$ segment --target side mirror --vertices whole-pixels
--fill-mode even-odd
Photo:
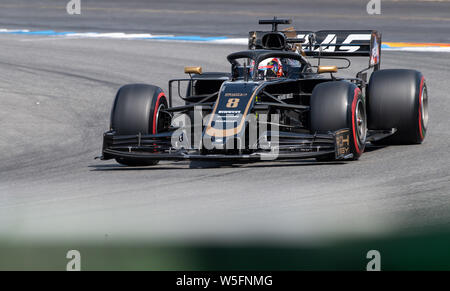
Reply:
[[[318,73],[320,74],[325,73],[336,73],[338,71],[338,67],[336,66],[319,66],[317,72]]]
[[[184,73],[189,74],[202,74],[202,67],[200,66],[188,66],[184,68]]]

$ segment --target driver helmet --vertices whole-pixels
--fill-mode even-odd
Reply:
[[[258,72],[260,76],[269,77],[282,77],[283,75],[283,67],[281,61],[277,58],[268,58],[270,59],[266,59],[259,63],[258,68]]]

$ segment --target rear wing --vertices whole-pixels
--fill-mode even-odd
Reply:
[[[314,32],[312,31],[298,31],[291,29],[273,32],[263,31],[254,31],[249,33],[249,49],[275,49],[290,50],[296,46],[300,46],[304,55],[316,57],[355,57],[369,57],[369,67],[374,67],[375,70],[379,70],[381,58],[381,33],[374,30],[323,30]]]

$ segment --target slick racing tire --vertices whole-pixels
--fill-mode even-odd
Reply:
[[[426,135],[428,123],[428,94],[425,79],[421,73],[414,70],[398,69],[379,70],[372,74],[369,82],[367,99],[368,121],[368,128],[376,130],[385,130],[396,128],[396,132],[391,136],[376,142],[379,144],[418,144],[422,143]]]
[[[356,85],[346,81],[332,81],[319,84],[314,88],[311,98],[311,110],[310,115],[311,133],[320,132],[332,132],[337,130],[346,128],[350,130],[350,151],[353,155],[353,160],[358,160],[365,148],[367,129],[367,120],[364,100],[362,96],[361,91]],[[335,154],[318,157],[317,161],[329,161],[335,159]]]
[[[118,135],[151,134],[155,134],[164,129],[165,125],[164,118],[160,115],[161,110],[168,108],[168,103],[165,95],[161,88],[152,85],[138,84],[130,84],[121,87],[116,95],[111,114],[111,129],[115,131]],[[158,164],[158,160],[144,160],[128,158],[115,158],[118,163],[129,166],[145,166]]]
[[[160,162],[157,160],[145,160],[126,158],[115,158],[116,162],[122,165],[132,167],[137,167],[150,166],[158,164]]]

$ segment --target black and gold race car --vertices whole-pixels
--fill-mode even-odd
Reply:
[[[366,144],[417,144],[423,141],[427,132],[428,110],[428,96],[424,77],[419,71],[400,69],[380,70],[381,34],[376,31],[364,30],[346,31],[340,30],[316,31],[277,30],[279,24],[289,24],[289,19],[260,20],[259,24],[272,24],[272,31],[250,31],[248,50],[229,54],[227,58],[231,65],[231,73],[202,72],[201,67],[185,67],[190,78],[169,80],[167,96],[158,86],[142,84],[132,84],[121,87],[116,95],[112,110],[110,128],[103,136],[102,160],[114,159],[121,164],[131,166],[154,165],[160,160],[208,159],[219,160],[259,160],[315,158],[322,161],[335,160],[357,160],[364,151]],[[349,57],[365,56],[369,58],[368,66],[357,73],[354,78],[337,77],[338,70],[347,69],[351,63]],[[172,101],[175,92],[185,103],[181,106],[173,106]],[[344,62],[345,66],[321,65],[321,61]]]

